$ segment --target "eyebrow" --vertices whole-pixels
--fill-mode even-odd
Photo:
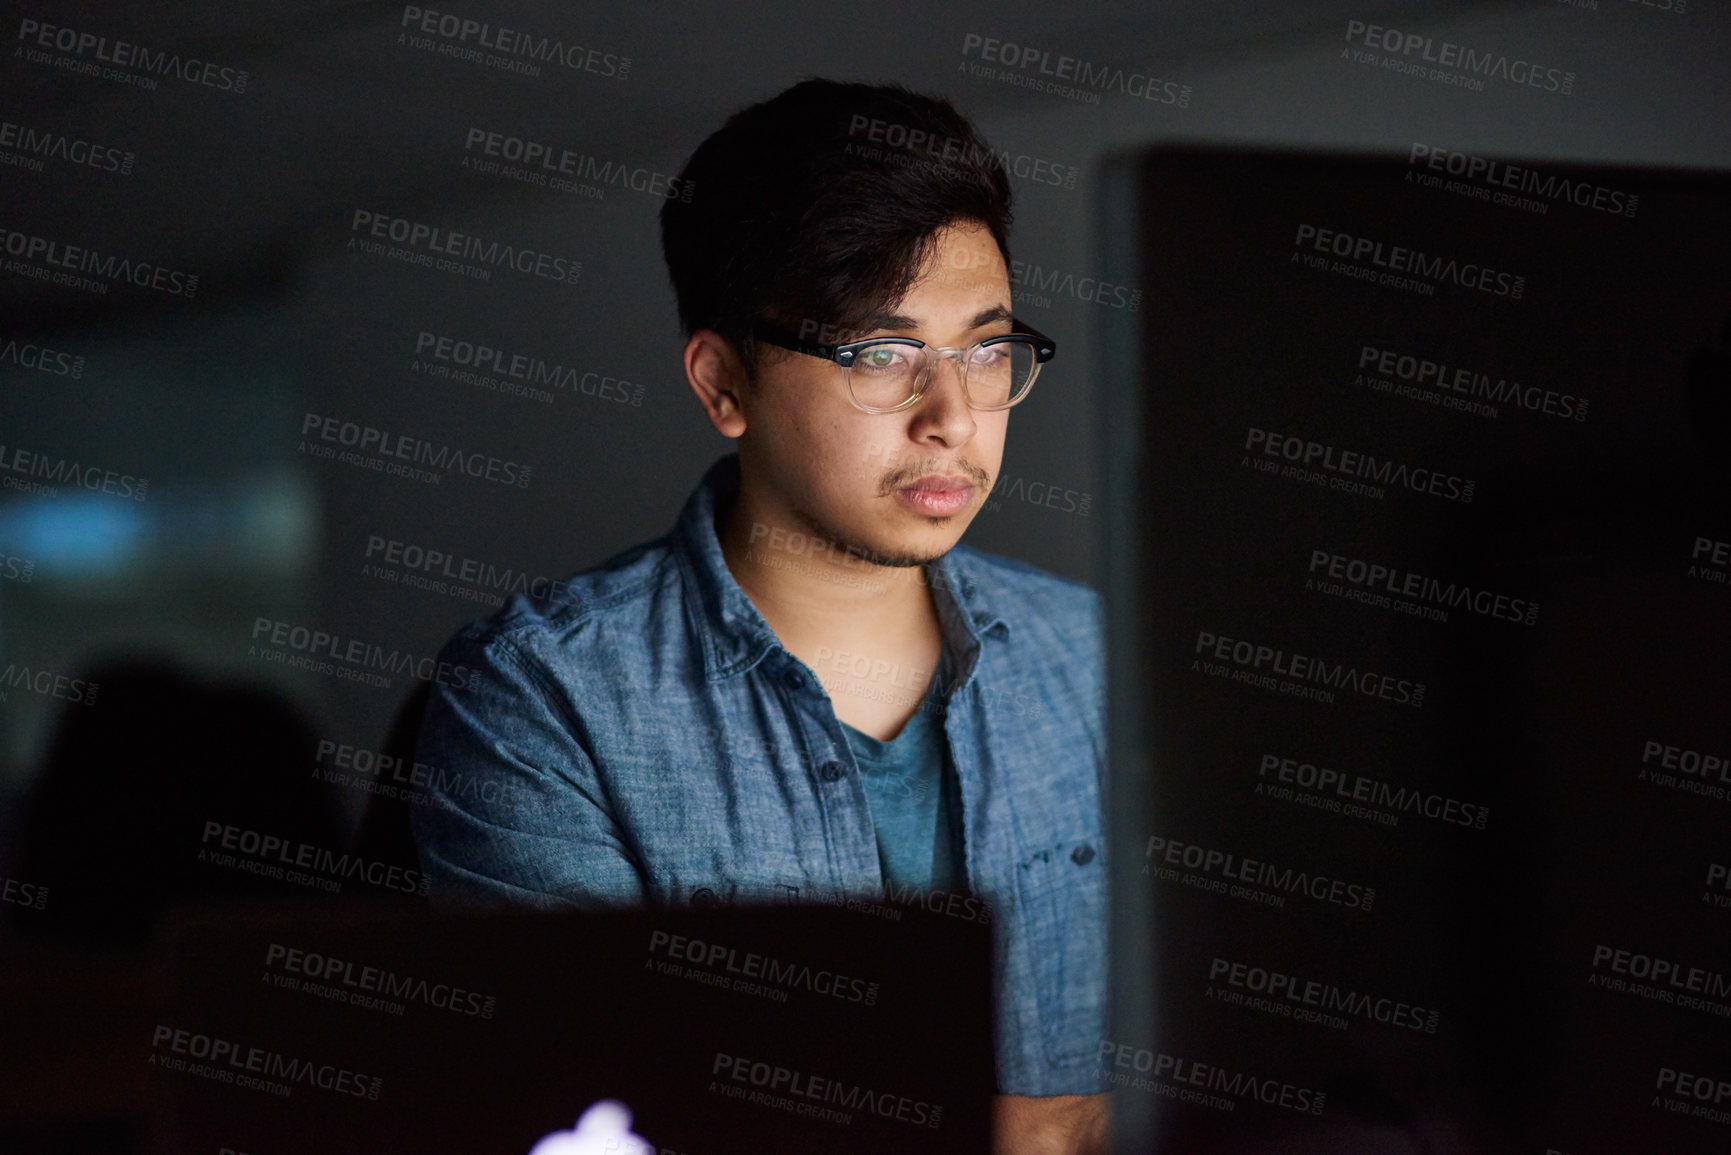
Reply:
[[[917,319],[906,315],[880,312],[863,317],[858,326],[858,331],[863,334],[886,330],[901,330],[916,329],[920,327]],[[995,305],[978,312],[967,327],[969,331],[994,323],[1013,319],[1010,310],[1001,305]]]

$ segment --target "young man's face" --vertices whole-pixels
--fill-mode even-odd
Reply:
[[[816,357],[762,347],[756,386],[743,402],[747,427],[738,439],[743,471],[763,509],[775,509],[807,531],[880,564],[910,566],[933,560],[951,549],[977,514],[998,475],[1010,410],[978,411],[966,405],[955,358],[939,358],[925,393],[912,408],[889,414],[869,414],[851,403],[842,367]],[[1009,275],[997,244],[985,228],[969,224],[940,230],[926,271],[866,336],[912,336],[931,346],[966,347],[984,338],[1011,332]]]

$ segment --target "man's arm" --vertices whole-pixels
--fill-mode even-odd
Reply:
[[[427,796],[412,808],[412,824],[432,900],[539,906],[600,906],[643,901],[644,885],[628,843],[611,814],[593,760],[577,738],[577,720],[545,671],[505,637],[464,632],[447,645],[440,658],[468,671],[466,677],[433,686],[415,756]]]
[[[1110,1155],[1108,1094],[1070,1095],[1042,1097],[1000,1095],[993,1098],[993,1155]]]

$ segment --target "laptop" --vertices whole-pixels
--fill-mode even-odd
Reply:
[[[987,1151],[993,1074],[988,930],[977,924],[905,906],[843,906],[581,913],[439,913],[380,907],[235,908],[185,912],[157,940],[161,995],[132,1057],[150,1071],[148,1150],[324,1155],[401,1151],[523,1155],[604,1099],[629,1110],[632,1130],[658,1155],[776,1152]]]

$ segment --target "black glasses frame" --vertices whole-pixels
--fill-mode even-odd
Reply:
[[[859,352],[870,346],[891,344],[922,348],[950,348],[929,346],[921,340],[903,337],[870,337],[848,342],[832,343],[805,339],[793,331],[770,322],[760,320],[754,322],[750,332],[753,338],[781,348],[828,360],[850,371]],[[985,347],[1011,340],[1032,344],[1036,367],[1050,360],[1056,353],[1055,341],[1011,316],[1012,332],[982,339],[966,348]],[[889,407],[870,406],[861,402],[853,392],[850,379],[848,389],[850,400],[857,408],[873,414],[887,414],[902,411],[918,403],[924,396],[937,365],[932,364],[920,389],[897,405]],[[970,395],[969,407],[988,411],[1008,409],[1024,400],[1031,385],[1031,381],[1019,396],[1008,404],[993,406],[975,406]],[[965,394],[965,365],[962,367]]]
[[[850,368],[859,351],[869,345],[892,343],[924,348],[928,344],[918,339],[899,337],[875,337],[840,343],[830,343],[804,339],[793,331],[766,321],[756,321],[751,328],[752,336],[775,346],[833,361],[844,368]],[[1012,316],[1013,332],[984,339],[973,344],[987,346],[1012,338],[1034,338],[1036,361],[1043,365],[1056,354],[1056,342]]]

